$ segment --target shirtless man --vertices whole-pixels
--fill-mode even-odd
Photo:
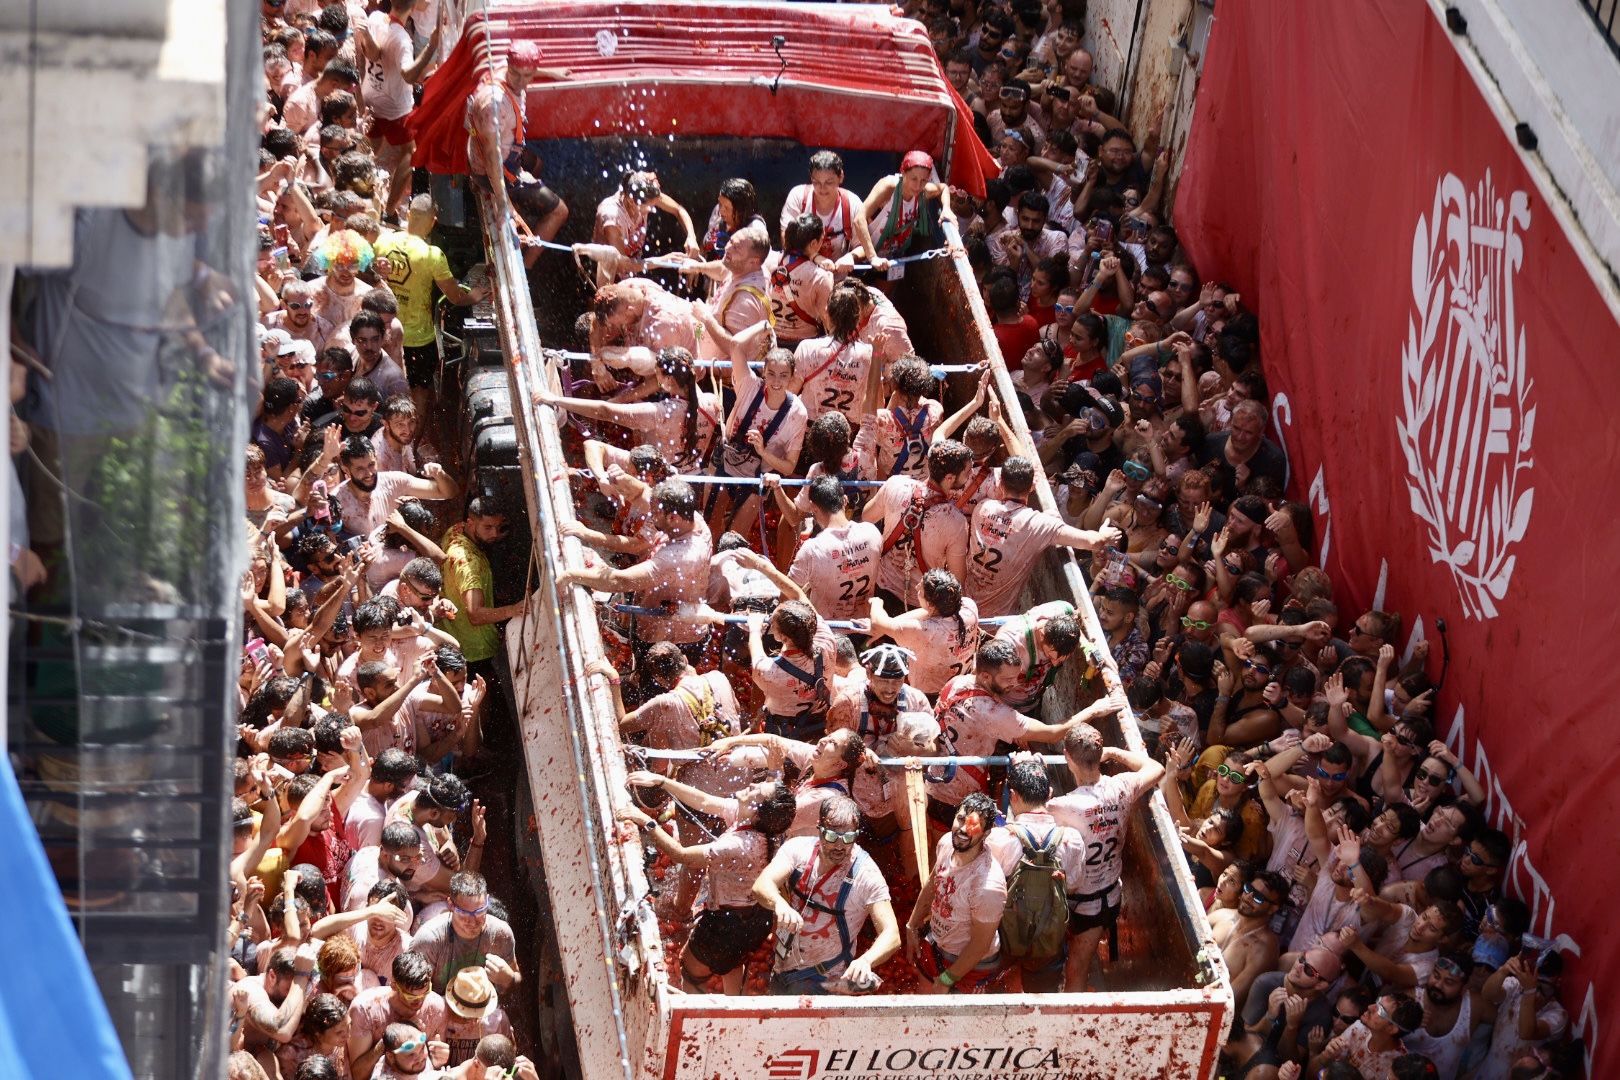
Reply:
[[[1237,908],[1219,908],[1209,915],[1215,943],[1221,948],[1230,976],[1235,1001],[1245,1000],[1253,981],[1258,975],[1275,967],[1279,951],[1277,936],[1269,925],[1280,904],[1288,896],[1288,884],[1281,874],[1271,871],[1259,871],[1244,882]]]
[[[1002,498],[985,498],[973,512],[969,530],[969,553],[965,589],[977,602],[981,618],[1014,614],[1029,578],[1041,556],[1051,547],[1066,547],[1093,550],[1122,538],[1119,530],[1108,523],[1096,532],[1068,526],[1059,516],[1028,505],[1034,483],[1035,465],[1028,457],[1008,457],[1001,467]]]
[[[647,253],[647,227],[651,211],[658,210],[677,217],[684,231],[684,250],[689,257],[698,258],[701,251],[690,214],[677,202],[662,191],[658,178],[653,172],[631,171],[622,178],[619,192],[602,200],[596,208],[592,244],[611,246],[622,256],[616,277],[643,267]]]

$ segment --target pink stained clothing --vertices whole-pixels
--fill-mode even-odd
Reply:
[[[860,422],[865,385],[872,360],[872,347],[857,340],[842,344],[830,337],[817,337],[801,341],[794,350],[794,377],[804,381],[798,396],[804,401],[810,422],[826,412],[836,411],[843,414],[854,427]]]
[[[439,697],[443,690],[430,680],[413,690],[400,709],[402,719],[411,725],[417,745],[425,750],[431,744],[462,733],[463,724],[461,707],[471,704],[473,689],[470,684],[463,689],[461,697],[453,712],[446,711],[435,702],[430,704],[429,697]]]
[[[1000,479],[1001,471],[999,467],[976,466],[971,473],[967,486],[970,492],[964,501],[960,495],[955,499],[971,523],[973,514],[984,501],[991,498],[1003,499]]]
[[[974,510],[970,528],[964,592],[977,600],[982,618],[1016,614],[1026,584],[1039,559],[1068,528],[1060,517],[1029,506],[1021,499],[986,499]]]
[[[512,1029],[510,1021],[504,1009],[497,1005],[484,1017],[477,1019],[465,1019],[446,1009],[444,1039],[449,1045],[451,1051],[446,1065],[452,1068],[473,1058],[478,1042],[484,1037],[490,1035],[501,1035],[512,1039]]]
[[[378,471],[398,472],[415,475],[419,464],[415,447],[411,445],[396,446],[385,434],[387,428],[380,428],[372,435],[371,442],[377,461]]]
[[[654,608],[668,604],[680,609],[701,604],[706,595],[709,583],[712,543],[710,531],[701,516],[695,516],[691,530],[680,537],[663,537],[648,558],[654,570],[653,585],[637,592],[637,604]],[[704,638],[709,632],[709,624],[679,614],[672,616],[639,616],[641,637],[650,641],[668,640],[680,644],[691,644]]]
[[[1136,790],[1134,782],[1126,776],[1104,775],[1094,784],[1077,788],[1049,802],[1047,808],[1053,820],[1076,831],[1086,851],[1086,863],[1077,873],[1066,878],[1065,889],[1070,895],[1091,894],[1110,889],[1119,882],[1123,865],[1123,848],[1129,812],[1134,804]]]
[[[365,104],[376,117],[386,120],[398,120],[407,115],[414,105],[414,87],[405,79],[403,71],[415,58],[410,32],[386,12],[374,12],[368,17],[367,26],[379,53],[367,64],[363,72]]]
[[[867,293],[875,300],[876,305],[858,331],[857,339],[872,346],[874,360],[885,368],[901,357],[916,354],[910,338],[906,322],[888,298],[877,290],[868,288]]]
[[[842,188],[838,189],[838,197],[831,210],[824,214],[814,207],[814,188],[808,183],[795,186],[784,201],[779,223],[783,229],[794,219],[807,213],[815,214],[822,222],[824,229],[820,251],[821,256],[835,261],[855,247],[855,226],[863,211],[863,200],[852,191]]]
[[[941,755],[986,756],[993,753],[997,742],[1020,743],[1029,735],[1035,722],[978,687],[975,675],[961,675],[951,680],[941,694],[936,716],[942,729]],[[947,805],[956,806],[970,793],[987,791],[987,771],[981,767],[960,766],[950,781],[929,785],[929,795]]]
[[[319,80],[317,79],[303,84],[285,99],[282,112],[284,126],[295,132],[302,132],[318,121],[320,104],[316,96],[315,89]]]
[[[345,843],[356,852],[368,847],[377,847],[380,843],[380,837],[386,818],[386,807],[374,796],[363,790],[350,806],[349,810],[342,823],[341,835]]]
[[[819,461],[810,463],[804,477],[806,483],[799,487],[794,499],[794,508],[801,517],[808,518],[812,517],[812,508],[809,498],[809,481],[827,473],[825,466]],[[856,450],[852,448],[844,457],[840,464],[839,472],[842,479],[870,479]]]
[[[1361,925],[1360,906],[1352,899],[1339,899],[1336,894],[1338,888],[1332,880],[1331,869],[1336,857],[1330,853],[1328,864],[1321,867],[1313,890],[1301,915],[1301,919],[1287,949],[1296,952],[1319,946],[1321,940],[1346,926],[1359,930]]]
[[[1341,1052],[1336,1056],[1354,1067],[1365,1080],[1391,1080],[1393,1062],[1407,1052],[1405,1044],[1398,1039],[1393,1049],[1380,1052],[1372,1050],[1370,1043],[1373,1033],[1358,1019],[1335,1040],[1341,1044]]]
[[[1017,652],[1020,670],[1019,679],[1008,695],[1010,701],[1028,704],[1038,701],[1053,666],[1038,655],[1034,634],[1048,620],[1059,615],[1075,613],[1073,606],[1065,601],[1052,601],[1035,607],[1002,625],[993,637],[1011,642]]]
[[[782,889],[785,898],[804,918],[803,928],[792,938],[785,951],[778,949],[775,971],[793,971],[837,961],[842,951],[836,918],[831,914],[806,905],[805,897],[824,907],[835,908],[845,880],[852,884],[842,908],[853,949],[860,949],[854,944],[866,922],[873,905],[891,900],[888,885],[872,858],[858,844],[852,848],[849,860],[840,868],[818,865],[819,843],[812,837],[796,837],[783,841],[776,856],[800,873],[798,885]],[[842,971],[842,964],[827,973],[834,976]]]
[[[708,844],[704,869],[706,873],[700,900],[701,910],[715,910],[725,907],[749,907],[755,904],[751,891],[754,882],[764,870],[770,859],[770,845],[766,836],[750,826],[739,826],[737,822],[737,803],[731,799],[721,817],[728,828]]]
[[[729,272],[718,284],[710,300],[710,306],[720,324],[733,336],[767,318],[768,307],[767,292],[768,283],[762,271],[756,270],[740,277]],[[698,357],[708,359],[728,359],[728,354],[711,336],[705,335],[699,342]]]
[[[920,480],[926,478],[926,459],[933,432],[944,415],[943,405],[934,399],[924,398],[915,407],[907,409],[889,407],[878,409],[868,421],[864,418],[856,443],[863,449],[862,460],[868,460],[868,454],[875,456],[875,475],[882,476],[901,474]]]
[[[695,430],[695,444],[688,445],[686,435],[687,405],[685,398],[666,398],[660,401],[634,403],[620,406],[625,421],[622,426],[643,434],[646,441],[659,449],[660,453],[680,471],[696,469],[705,458],[721,416],[720,399],[714,394],[700,391]]]
[[[1035,846],[1042,846],[1055,839],[1055,851],[1065,882],[1082,880],[1087,847],[1078,830],[1058,824],[1049,810],[1023,812],[1015,816],[1009,824],[1026,830]],[[1022,839],[1007,826],[1000,826],[992,830],[986,842],[1009,882],[1023,857]]]
[[[360,313],[365,296],[372,290],[372,286],[357,278],[353,281],[352,290],[345,295],[327,287],[327,277],[323,275],[309,283],[313,291],[314,315],[323,319],[333,328],[328,338],[328,344],[336,343],[335,339],[341,338],[346,339],[348,326],[354,317]]]
[[[774,426],[764,446],[774,456],[796,463],[800,453],[808,424],[808,418],[804,402],[796,395],[788,394],[777,408],[771,408],[762,397],[757,408],[752,407],[755,398],[763,393],[763,381],[750,369],[745,368],[734,387],[736,398],[728,423],[728,435],[722,458],[725,473],[732,477],[760,476],[762,460],[746,442],[746,431],[755,429],[763,434]],[[778,413],[784,414],[780,423],[774,422]],[[749,418],[747,429],[741,427],[745,418]]]
[[[937,695],[950,680],[974,670],[978,643],[978,607],[971,598],[963,597],[958,616],[927,616],[922,609],[907,615],[908,622],[891,630],[890,635],[898,645],[915,653],[908,677],[909,684],[931,696]]]
[[[876,588],[878,564],[882,545],[882,534],[874,524],[857,521],[825,529],[801,545],[788,572],[790,578],[806,589],[813,607],[826,618],[835,620],[865,618],[869,613],[869,602]]]
[[[642,279],[632,279],[621,284],[634,284],[647,301],[642,317],[632,330],[627,344],[645,346],[655,354],[665,347],[681,347],[696,355],[697,344],[690,302],[668,292],[653,282]]]
[[[904,475],[889,477],[877,491],[863,513],[883,521],[884,544],[889,549],[881,556],[877,586],[901,598],[911,607],[920,603],[921,579],[930,568],[951,568],[953,559],[965,559],[968,539],[968,520],[951,502],[928,484]],[[921,504],[920,522],[907,539],[903,522],[916,500]],[[891,534],[903,534],[890,546]]]
[[[269,313],[261,320],[267,328],[283,330],[296,340],[308,341],[314,348],[317,355],[331,342],[335,332],[334,324],[328,319],[318,314],[312,314],[308,323],[301,328],[292,324],[289,311],[278,310]]]
[[[832,798],[852,795],[850,785],[840,778],[817,780],[812,773],[812,762],[818,749],[810,743],[791,742],[783,762],[791,763],[801,777],[795,789],[796,811],[793,821],[786,833],[786,837],[805,837],[814,835],[818,828],[821,804]]]
[[[832,274],[809,259],[790,264],[783,252],[771,252],[761,269],[767,280],[767,293],[778,339],[785,344],[794,343],[820,335],[827,321],[826,308],[834,282]]]
[[[408,1023],[422,1031],[431,1039],[442,1039],[447,1011],[443,997],[430,989],[415,1015],[410,1017],[397,1014],[392,1006],[393,990],[390,986],[359,992],[349,1006],[350,1038],[371,1046],[380,1041],[388,1025],[395,1022]]]
[[[316,1044],[300,1032],[293,1037],[289,1042],[278,1047],[275,1054],[283,1078],[295,1077],[298,1064],[310,1055],[318,1052]],[[325,1056],[332,1061],[339,1080],[351,1080],[346,1050],[341,1045],[336,1051]]]
[[[367,920],[361,921],[344,931],[355,941],[360,953],[361,969],[359,987],[361,991],[390,985],[392,978],[392,965],[395,958],[408,947],[408,936],[392,926],[385,936],[372,936]]]
[[[654,749],[695,749],[710,741],[702,732],[700,722],[710,719],[731,734],[740,734],[740,709],[729,679],[717,670],[704,673],[684,675],[671,689],[652,698],[637,710],[635,721],[621,730],[627,733],[644,733],[644,746]],[[684,770],[683,781],[696,784]]]
[[[593,244],[609,244],[607,229],[614,226],[620,230],[624,246],[621,250],[633,259],[642,257],[646,244],[647,223],[651,213],[647,208],[639,206],[627,206],[622,193],[616,193],[604,199],[597,205],[592,240]]]
[[[752,665],[753,680],[762,693],[764,711],[778,716],[795,716],[810,710],[815,700],[815,688],[791,673],[783,666],[784,662],[810,676],[814,675],[816,658],[793,650],[786,650],[776,656],[769,656]],[[823,677],[831,688],[834,644],[831,631],[820,623],[813,645],[822,658]]]
[[[940,838],[936,847],[933,877],[934,892],[929,912],[929,937],[938,948],[953,955],[960,955],[969,943],[975,923],[998,922],[1006,906],[1007,884],[1000,865],[986,842],[972,860],[964,865],[957,864],[952,835],[948,833]],[[999,932],[993,939],[986,960],[999,953]]]
[[[357,487],[352,480],[344,480],[334,491],[345,523],[351,530],[369,532],[386,525],[387,519],[416,482],[416,478],[407,473],[378,471],[373,491],[366,492]]]

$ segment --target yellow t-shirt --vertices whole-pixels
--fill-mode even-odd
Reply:
[[[425,346],[434,340],[432,305],[435,282],[453,276],[444,252],[423,238],[404,232],[395,232],[379,240],[375,250],[377,255],[386,257],[390,262],[389,284],[398,302],[398,316],[402,325],[404,344],[409,347]]]

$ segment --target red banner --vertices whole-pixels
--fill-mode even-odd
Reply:
[[[1595,1055],[1594,1076],[1620,1076],[1620,1053],[1597,1037],[1616,1006],[1599,973],[1620,968],[1613,899],[1620,894],[1615,838],[1620,832],[1620,745],[1612,723],[1620,672],[1605,656],[1620,635],[1612,584],[1620,578],[1620,538],[1606,512],[1620,503],[1620,368],[1616,368],[1617,319],[1570,236],[1428,4],[1402,0],[1327,4],[1253,0],[1220,6],[1204,67],[1175,224],[1203,276],[1231,282],[1260,314],[1274,425],[1292,461],[1292,488],[1314,508],[1319,548],[1346,621],[1376,602],[1402,613],[1411,635],[1435,641],[1438,617],[1447,624],[1451,663],[1437,713],[1438,728],[1488,789],[1490,814],[1516,841],[1508,887],[1533,906],[1533,933],[1558,940],[1571,964],[1561,999]]]

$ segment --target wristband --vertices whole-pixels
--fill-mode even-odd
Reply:
[[[947,988],[954,986],[958,979],[951,974],[948,969],[939,975],[935,981]]]

